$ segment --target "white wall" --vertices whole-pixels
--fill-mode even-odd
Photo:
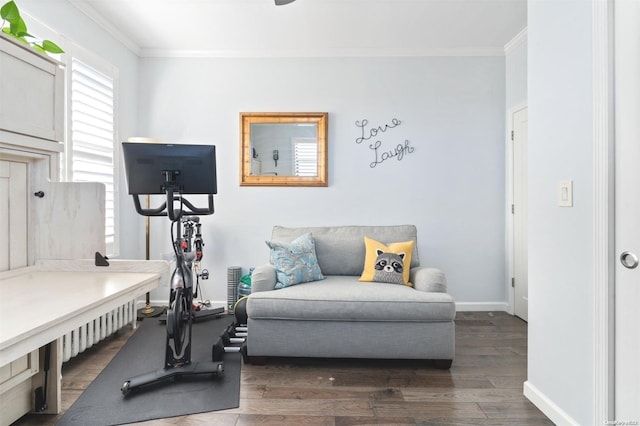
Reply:
[[[593,397],[593,271],[593,224],[592,71],[591,35],[592,5],[590,1],[579,2],[564,0],[555,2],[533,1],[528,2],[529,145],[529,330],[528,382],[525,388],[539,401],[551,401],[547,413],[558,425],[572,420],[581,425],[594,424],[592,417]],[[559,180],[573,180],[574,206],[570,208],[556,206],[556,188]]]
[[[434,57],[420,58],[228,59],[196,58],[142,59],[140,70],[140,128],[143,134],[173,142],[217,144],[219,192],[215,199],[217,212],[203,219],[205,250],[203,265],[213,276],[205,285],[206,298],[226,300],[226,268],[235,264],[248,268],[268,261],[267,241],[273,225],[417,224],[419,232],[418,245],[423,264],[442,268],[448,275],[451,292],[458,302],[505,303],[504,193],[505,65],[503,57]],[[325,188],[269,188],[239,187],[239,115],[241,111],[329,111],[329,186]],[[360,132],[354,121],[366,119],[374,126],[389,124],[394,117],[403,122],[380,138],[386,150],[409,141],[412,151],[400,161],[393,159],[370,168],[375,158],[367,143],[355,144]],[[152,258],[170,252],[167,218],[154,218],[152,229]],[[166,290],[154,293],[153,298],[166,298]]]

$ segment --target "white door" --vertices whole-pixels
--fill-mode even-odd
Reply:
[[[527,107],[515,112],[512,117],[513,140],[513,204],[512,208],[513,218],[513,270],[514,275],[512,284],[514,288],[514,314],[526,321],[528,320],[528,271],[527,258],[528,254],[527,245],[527,145],[528,139],[527,134],[528,130]]]
[[[640,255],[640,0],[624,0],[615,2],[615,246],[616,250],[615,285],[615,420],[640,422],[640,316],[637,309],[640,304],[640,266],[636,266]]]
[[[21,162],[0,160],[0,241],[4,242],[0,246],[0,272],[27,266],[27,164]]]

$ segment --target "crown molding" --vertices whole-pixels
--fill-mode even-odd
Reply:
[[[504,54],[505,56],[511,53],[515,49],[527,42],[527,28],[525,27],[522,31],[515,36],[512,40],[505,44],[504,49]]]
[[[438,56],[461,57],[488,56],[505,56],[504,47],[488,47],[486,48],[419,48],[411,49],[383,48],[320,48],[298,49],[223,49],[197,50],[147,49],[141,49],[139,56],[150,58],[281,58],[319,58],[342,57],[434,57]]]
[[[137,56],[141,56],[141,48],[112,24],[101,16],[95,9],[84,0],[68,0],[71,4],[83,13],[97,24],[108,33],[123,44]]]

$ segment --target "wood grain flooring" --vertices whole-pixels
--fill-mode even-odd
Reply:
[[[526,379],[527,324],[519,319],[503,312],[458,312],[456,319],[456,357],[450,370],[439,370],[424,361],[385,360],[271,359],[267,365],[242,365],[240,408],[151,421],[139,424],[168,425],[315,425],[338,426],[387,425],[547,425],[554,424],[522,395],[523,383]],[[65,411],[107,364],[132,333],[127,329],[63,365],[63,387],[62,406]],[[16,422],[18,426],[54,424],[60,416],[29,414]]]

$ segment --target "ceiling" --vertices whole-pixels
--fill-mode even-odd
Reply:
[[[504,47],[526,28],[526,0],[299,0],[287,5],[275,6],[274,0],[69,0],[140,56],[219,56],[223,57],[342,56],[502,55]]]

